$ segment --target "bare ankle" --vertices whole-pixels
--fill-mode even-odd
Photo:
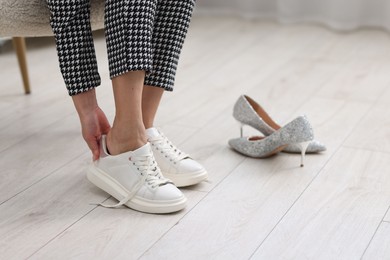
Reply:
[[[107,136],[107,149],[111,155],[117,155],[126,152],[135,150],[146,144],[147,142],[145,131],[140,130],[136,131],[119,131],[113,127]]]

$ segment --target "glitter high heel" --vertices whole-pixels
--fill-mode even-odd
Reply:
[[[240,132],[242,138],[243,136],[243,126],[248,125],[258,130],[266,136],[270,135],[282,127],[276,123],[261,106],[252,99],[245,95],[241,95],[237,101],[234,106],[233,113],[234,118],[241,123]],[[307,148],[306,153],[317,153],[322,152],[326,150],[326,146],[320,142],[316,140],[312,140]],[[283,152],[294,153],[301,153],[301,146],[294,144],[290,144],[283,149]]]
[[[240,153],[251,157],[260,158],[266,158],[275,154],[283,150],[287,146],[291,144],[295,144],[299,147],[301,154],[301,167],[303,167],[305,154],[310,143],[314,137],[312,128],[306,116],[300,116],[281,128],[266,137],[257,136],[248,138],[242,137],[229,140],[229,145],[235,150]]]

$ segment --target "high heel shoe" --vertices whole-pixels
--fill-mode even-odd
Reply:
[[[301,154],[301,168],[304,164],[304,157],[308,147],[314,136],[312,128],[306,116],[300,116],[281,128],[266,137],[259,137],[259,136],[247,138],[243,137],[229,140],[229,145],[238,152],[245,155],[256,158],[266,158],[275,154],[281,151],[290,144],[295,144],[299,147]]]
[[[266,136],[270,135],[282,127],[276,123],[261,106],[252,99],[245,95],[241,95],[237,101],[234,106],[233,113],[234,118],[241,123],[240,133],[243,138],[243,126],[248,125],[258,130]],[[309,144],[307,148],[306,153],[317,153],[322,152],[326,150],[326,146],[320,142],[316,140],[312,140]],[[301,148],[294,144],[290,144],[283,149],[283,152],[294,153],[301,153]]]

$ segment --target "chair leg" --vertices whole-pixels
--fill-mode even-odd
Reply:
[[[30,94],[30,86],[28,72],[26,56],[26,49],[25,38],[23,37],[13,37],[13,43],[17,54],[18,60],[19,65],[22,76],[24,86],[25,94]]]

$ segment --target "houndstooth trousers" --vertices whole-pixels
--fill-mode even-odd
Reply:
[[[172,91],[179,57],[187,32],[194,6],[195,0],[105,0],[105,32],[110,74],[111,79],[129,71],[142,70],[147,71],[144,84],[163,88],[168,91]],[[75,95],[93,89],[101,84],[96,58],[90,23],[90,0],[46,0],[51,13],[50,23],[54,33],[61,72],[70,96]]]

